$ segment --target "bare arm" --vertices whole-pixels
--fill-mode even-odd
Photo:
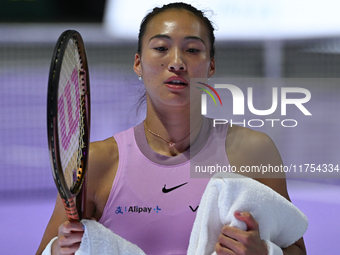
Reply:
[[[118,162],[118,153],[117,146],[113,138],[106,139],[106,141],[91,143],[90,150],[89,163],[87,177],[87,193],[85,218],[94,218],[98,221],[101,216],[111,189],[112,184],[114,179]],[[64,252],[72,254],[79,247],[83,231],[81,223],[71,224],[68,220],[63,204],[59,195],[58,195],[55,207],[50,220],[47,226],[41,242],[36,254],[37,255],[41,254],[52,238],[58,236],[52,247],[54,254],[59,254],[60,249],[64,247]]]
[[[58,229],[60,225],[64,222],[68,220],[67,217],[63,204],[59,195],[58,193],[58,195],[53,213],[47,226],[42,239],[39,247],[36,253],[36,255],[41,254],[45,248],[52,238],[58,236]]]
[[[239,171],[242,166],[259,166],[264,165],[279,166],[283,165],[280,155],[273,141],[266,135],[260,132],[255,131],[242,127],[234,126],[228,130],[226,146],[226,151],[231,165],[235,166]],[[248,212],[243,215],[234,215],[239,219],[245,221],[248,227],[248,231],[240,231],[225,225],[222,230],[219,241],[216,245],[216,250],[217,254],[233,254],[229,251],[234,249],[236,255],[246,250],[257,252],[248,254],[265,254],[266,250],[263,241],[260,240],[257,223]],[[284,173],[267,174],[257,173],[244,173],[238,172],[252,178],[268,186],[283,196],[290,201],[287,189],[285,175]],[[305,255],[306,251],[303,238],[297,241],[297,242],[283,250],[285,255]],[[235,239],[240,241],[235,243]]]

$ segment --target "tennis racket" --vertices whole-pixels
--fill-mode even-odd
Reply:
[[[48,141],[52,172],[55,183],[61,198],[64,204],[69,221],[79,221],[82,217],[85,211],[86,189],[86,181],[85,179],[87,166],[89,146],[90,122],[90,92],[89,75],[85,49],[81,35],[77,31],[71,30],[67,30],[61,34],[55,47],[50,68],[48,85],[47,114]]]

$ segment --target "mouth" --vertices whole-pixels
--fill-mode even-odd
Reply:
[[[188,82],[182,77],[170,77],[169,79],[165,81],[166,86],[172,89],[181,89],[185,88],[188,84]]]

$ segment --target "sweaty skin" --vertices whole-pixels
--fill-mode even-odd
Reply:
[[[191,132],[190,127],[190,117],[200,116],[200,105],[196,104],[190,114],[190,78],[212,77],[215,72],[215,60],[210,55],[210,47],[207,27],[193,14],[185,10],[174,10],[170,9],[158,14],[150,20],[142,40],[142,47],[141,54],[136,54],[133,67],[136,74],[142,76],[146,91],[147,107],[146,122],[150,130],[157,130],[157,134],[170,141],[176,142],[176,151],[183,152],[190,147],[190,138],[180,141]],[[116,140],[112,137],[103,141],[91,143],[90,150],[88,176],[86,218],[93,218],[98,221],[102,215],[116,174],[119,158]],[[266,164],[281,165],[282,161],[278,151],[272,140],[265,134],[242,127],[234,126],[229,128],[226,141],[226,152],[231,164],[236,167]],[[260,239],[258,224],[248,212],[242,212],[242,214],[235,214],[235,217],[245,222],[248,227],[247,231],[242,231],[228,226],[224,226],[216,243],[215,249],[218,255],[227,254],[267,254],[266,244]],[[41,254],[47,244],[53,237],[58,236],[58,240],[53,243],[53,254],[73,254],[79,247],[83,231],[81,223],[68,223],[65,211],[59,196],[58,196],[55,208],[47,227],[37,253]],[[145,136],[150,147],[156,152],[163,155],[174,156],[176,152],[167,143],[146,131]],[[256,180],[268,186],[285,197],[289,199],[287,191],[285,178],[257,178]],[[302,237],[299,241],[283,250],[286,255],[302,255],[306,253]],[[193,121],[194,126],[199,126],[202,118],[196,117]],[[199,128],[189,136],[197,137]]]

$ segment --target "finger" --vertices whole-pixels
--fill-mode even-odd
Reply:
[[[226,225],[225,224],[222,228],[221,233],[226,236],[235,240],[239,241],[243,239],[245,234],[246,233],[242,230],[238,229],[237,228]]]
[[[66,234],[74,232],[84,232],[83,226],[82,223],[78,222],[71,222],[67,221],[60,225],[59,229],[59,233],[62,234]]]
[[[249,212],[235,212],[234,215],[236,218],[240,220],[245,222],[247,226],[247,230],[249,231],[254,230],[258,231],[259,230],[259,226],[258,223]]]
[[[80,243],[76,243],[70,246],[64,247],[60,247],[60,252],[61,254],[66,255],[66,254],[68,255],[73,254],[79,249],[80,245]]]
[[[215,247],[215,251],[217,255],[235,255],[235,253],[231,250],[220,243],[216,243]]]
[[[61,247],[67,247],[72,245],[76,243],[80,243],[82,239],[83,235],[83,233],[79,232],[75,232],[66,236],[64,235],[59,236],[58,240],[60,248]]]
[[[236,254],[240,254],[240,250],[241,251],[243,246],[241,243],[234,239],[228,236],[223,235],[225,234],[220,234],[220,236],[218,238],[218,243],[224,248],[233,252],[230,254],[234,254],[234,251]]]

